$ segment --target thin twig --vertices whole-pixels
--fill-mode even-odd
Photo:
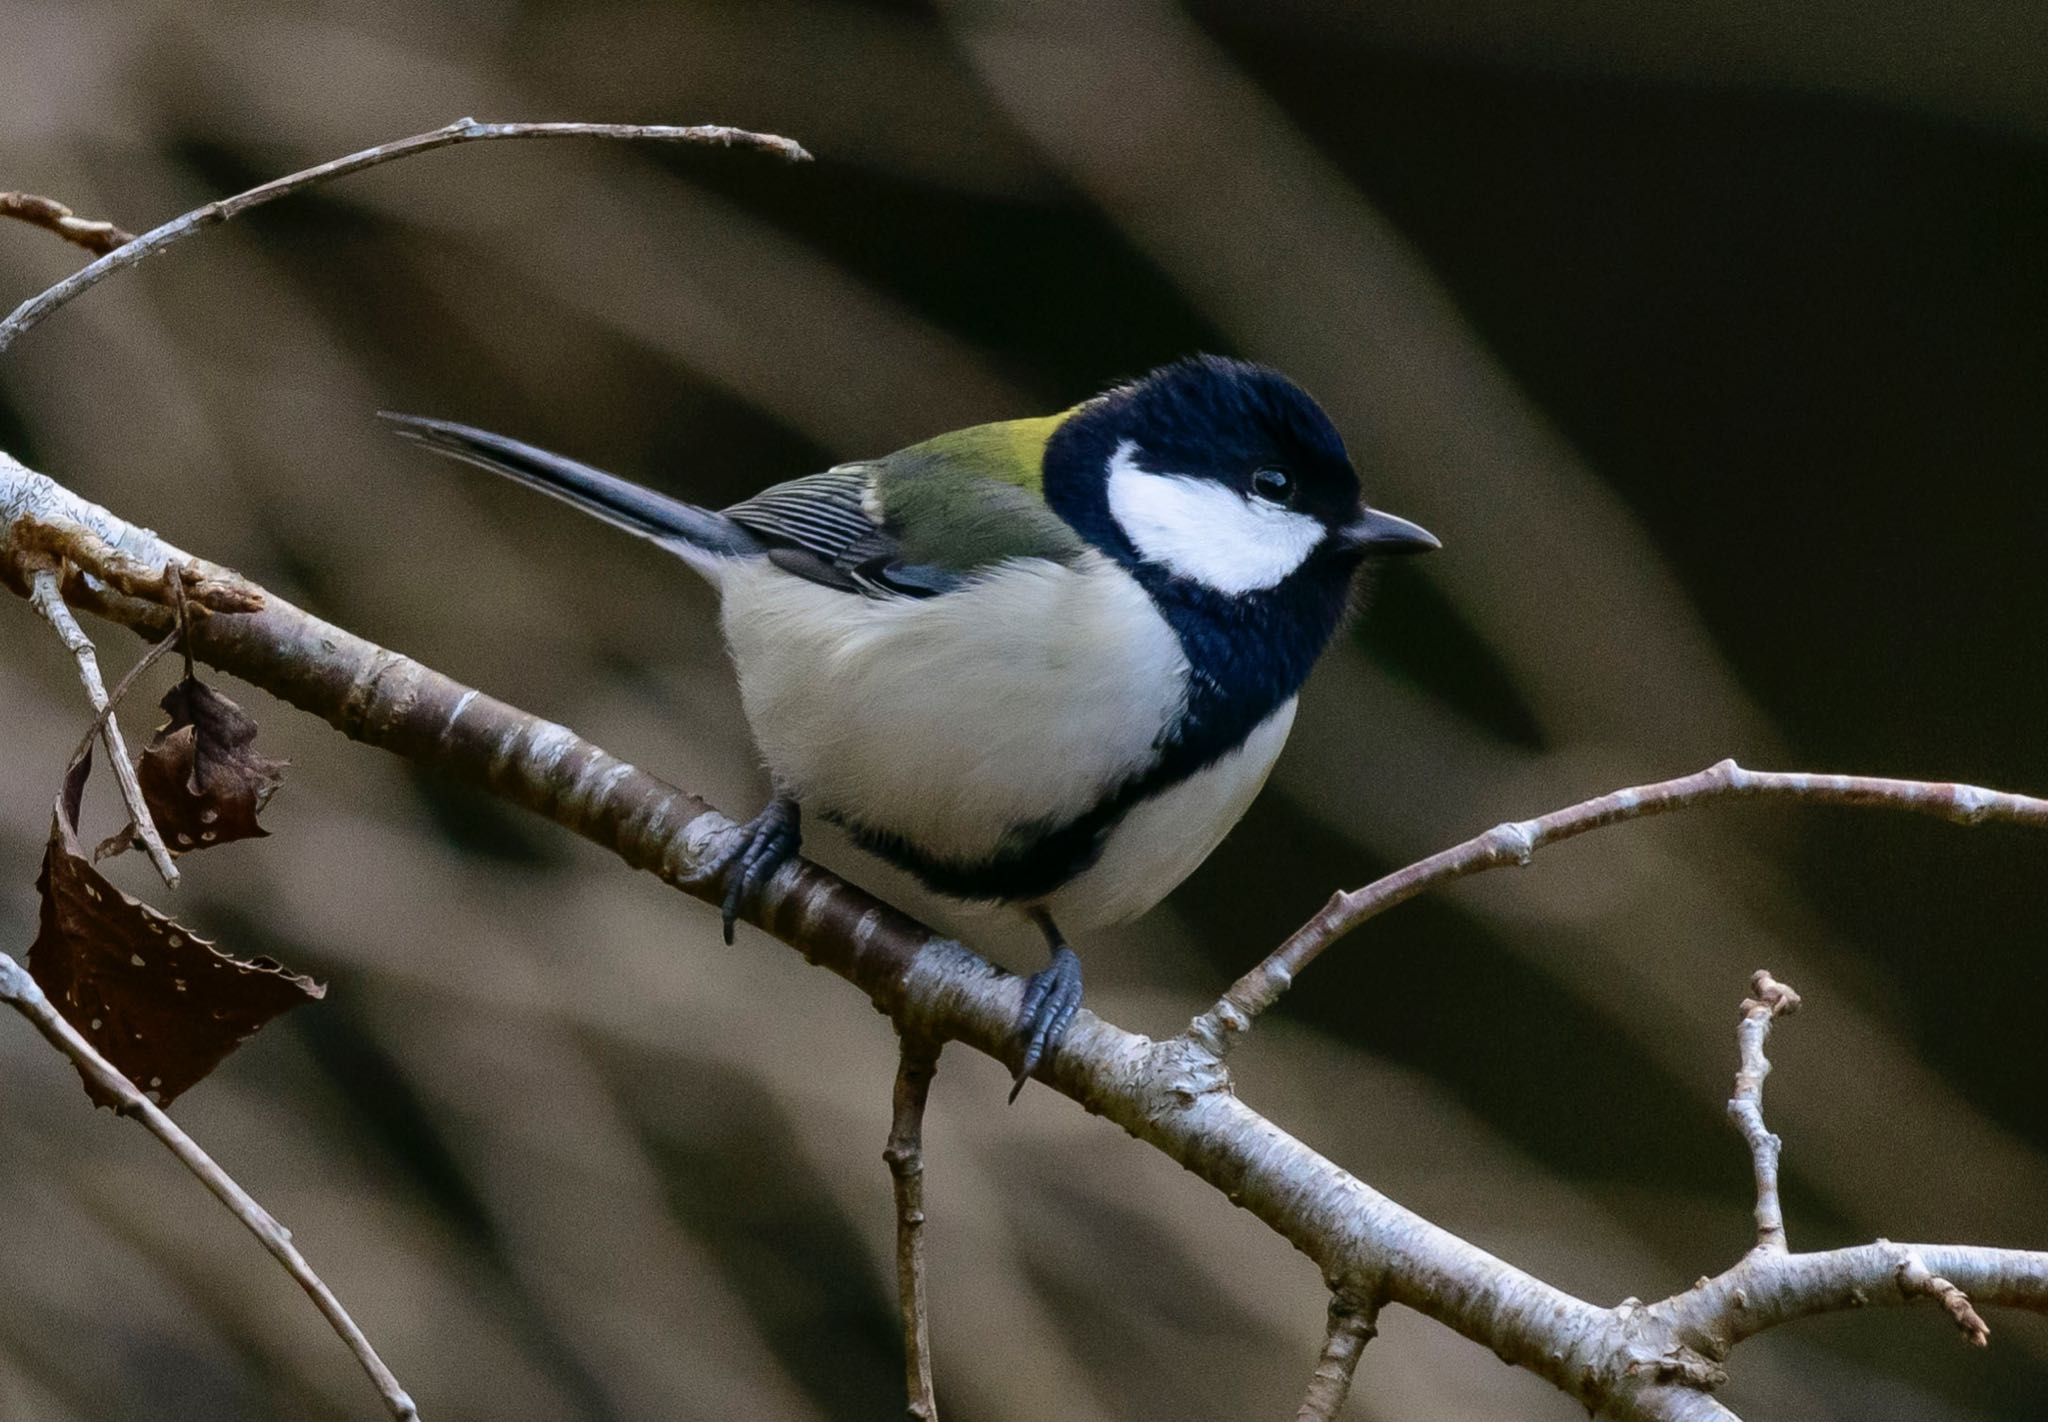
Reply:
[[[1322,1350],[1297,1415],[1297,1422],[1331,1422],[1339,1415],[1349,1394],[1358,1362],[1367,1344],[1376,1336],[1377,1303],[1360,1300],[1340,1290],[1333,1292],[1328,1309],[1326,1334]]]
[[[130,667],[108,695],[108,706],[98,713],[81,738],[67,765],[74,767],[85,755],[95,740],[101,737],[106,723],[125,699],[132,686],[143,674],[182,640],[181,633],[173,632],[150,647],[138,661]],[[123,835],[132,836],[134,827],[131,823]]]
[[[904,1032],[893,1093],[892,1125],[884,1155],[892,1176],[895,1201],[897,1276],[904,1349],[908,1416],[918,1422],[938,1422],[930,1350],[924,1246],[922,1123],[930,1083],[935,1073],[940,1048],[936,1041]]]
[[[184,592],[184,585],[175,568],[167,566],[165,577],[171,590],[177,621],[173,631],[155,644],[126,672],[109,695],[109,707],[87,732],[73,756],[72,764],[82,757],[104,722],[123,701],[134,682],[161,658],[174,648],[184,650],[185,678],[191,679],[194,669],[189,644],[189,618],[192,614],[191,605]],[[134,847],[139,838],[138,826],[131,820],[130,824],[95,848],[94,863]]]
[[[180,631],[173,632],[150,646],[136,663],[129,668],[109,694],[109,706],[102,716],[111,716],[122,702],[137,679],[165,655],[178,646],[184,639]],[[88,741],[101,732],[101,721],[97,718],[85,737]]]
[[[1914,811],[1968,826],[1994,820],[2048,827],[2048,800],[1958,783],[1747,770],[1730,758],[1690,776],[1619,790],[1530,820],[1505,823],[1353,891],[1341,892],[1261,963],[1232,985],[1217,1004],[1193,1024],[1192,1034],[1220,1049],[1273,1004],[1312,961],[1340,938],[1374,916],[1443,883],[1496,868],[1527,865],[1536,849],[1600,828],[1638,818],[1730,799],[1763,798]]]
[[[134,240],[134,235],[108,222],[77,217],[70,208],[49,198],[18,191],[0,192],[0,216],[16,219],[52,232],[72,243],[98,254],[104,255]]]
[[[1802,1003],[1798,992],[1773,978],[1768,970],[1759,969],[1752,977],[1752,996],[1743,1001],[1738,1029],[1739,1067],[1726,1113],[1747,1145],[1753,1161],[1756,1193],[1756,1249],[1783,1252],[1788,1246],[1779,1190],[1779,1163],[1783,1141],[1766,1127],[1762,1109],[1763,1084],[1772,1067],[1763,1052],[1775,1018],[1795,1012]]]
[[[165,884],[175,889],[181,877],[152,820],[114,715],[114,705],[103,684],[94,645],[77,622],[63,598],[57,570],[44,568],[30,573],[30,600],[52,626],[74,658],[89,701],[97,715],[97,723],[133,826]]]
[[[227,221],[252,208],[312,186],[394,160],[453,145],[486,140],[588,137],[748,148],[773,153],[791,161],[808,161],[811,155],[792,139],[720,125],[679,126],[584,123],[487,123],[465,117],[436,130],[372,147],[268,182],[231,197],[211,202],[169,221],[110,252],[15,309],[0,325],[0,351],[59,307],[109,277],[206,228]]]
[[[51,1004],[30,975],[13,958],[0,953],[0,998],[29,1020],[46,1039],[92,1079],[102,1093],[119,1099],[118,1114],[137,1118],[256,1236],[310,1297],[374,1382],[394,1420],[416,1422],[419,1411],[349,1314],[292,1243],[290,1232],[249,1195],[187,1134],[91,1045]]]

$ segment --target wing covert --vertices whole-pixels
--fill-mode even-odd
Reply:
[[[769,559],[786,571],[826,586],[870,596],[930,597],[953,590],[981,569],[1024,557],[1072,564],[1087,546],[1042,500],[1038,467],[1046,439],[1061,416],[957,431],[877,460],[850,463],[771,487],[722,512],[769,545]]]

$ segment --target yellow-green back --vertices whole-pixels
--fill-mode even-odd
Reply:
[[[1043,502],[1043,456],[1050,437],[1071,411],[1049,416],[985,424],[943,434],[873,462],[874,494],[885,523],[901,540],[906,561],[956,569],[974,568],[1010,558],[1037,557],[1071,563],[1086,546]]]

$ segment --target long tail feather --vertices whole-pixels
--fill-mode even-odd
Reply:
[[[606,522],[661,545],[707,573],[715,571],[704,555],[715,558],[756,555],[766,551],[754,536],[722,514],[663,495],[574,460],[499,435],[457,423],[389,412],[379,412],[398,434],[443,455],[489,470],[556,498]]]

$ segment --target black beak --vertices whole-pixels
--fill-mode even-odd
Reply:
[[[1358,518],[1337,530],[1334,536],[1340,546],[1373,557],[1408,555],[1441,549],[1441,541],[1419,525],[1395,515],[1367,507],[1363,508]]]

